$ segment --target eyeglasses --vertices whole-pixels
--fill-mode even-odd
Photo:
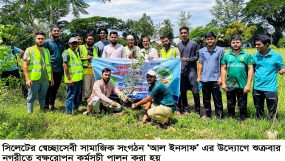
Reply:
[[[100,32],[100,34],[107,34],[104,32]]]

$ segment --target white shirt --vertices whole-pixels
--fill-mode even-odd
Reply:
[[[102,54],[102,58],[124,58],[126,57],[124,52],[124,48],[121,44],[117,44],[114,46],[111,45],[113,44],[108,44],[110,45],[105,46]]]

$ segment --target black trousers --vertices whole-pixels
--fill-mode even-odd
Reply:
[[[211,94],[213,97],[215,109],[215,113],[217,117],[222,118],[223,116],[223,106],[221,92],[219,85],[218,86],[217,81],[212,81],[208,82],[202,82],[202,86],[203,100],[203,104],[206,112],[206,116],[209,117],[211,117],[212,113],[211,106]]]
[[[278,94],[277,92],[263,91],[253,89],[253,95],[254,105],[256,109],[256,115],[259,119],[263,117],[264,115],[264,101],[266,100],[268,111],[268,116],[267,118],[272,121],[277,111],[278,98]]]
[[[48,89],[47,94],[45,100],[45,104],[47,108],[49,105],[53,105],[54,106],[57,93],[58,90],[61,84],[62,78],[64,73],[62,72],[53,72],[54,86],[50,86]]]
[[[178,109],[180,112],[184,112],[188,106],[187,94],[187,90],[190,89],[192,92],[194,100],[194,112],[200,114],[200,97],[199,93],[198,84],[196,80],[197,79],[196,76],[191,77],[191,78],[187,75],[181,74],[181,80],[180,95],[178,103]]]
[[[241,119],[245,119],[247,116],[247,93],[245,93],[244,94],[243,89],[237,88],[236,89],[232,89],[226,92],[227,100],[228,115],[231,117],[235,117],[235,113],[236,101],[238,102],[238,106],[240,113],[240,117]]]

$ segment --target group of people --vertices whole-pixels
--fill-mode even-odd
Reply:
[[[204,117],[207,119],[212,117],[211,94],[214,101],[216,117],[223,118],[223,106],[221,92],[221,88],[226,91],[227,101],[228,115],[235,118],[235,107],[237,101],[240,112],[240,119],[243,120],[247,117],[247,94],[250,90],[253,79],[253,98],[258,118],[262,118],[264,114],[264,100],[266,100],[269,113],[268,118],[272,121],[277,111],[277,76],[278,72],[284,76],[285,72],[282,56],[268,47],[271,43],[269,36],[264,35],[260,35],[254,40],[258,51],[255,55],[250,55],[242,49],[242,40],[240,36],[233,36],[230,41],[231,49],[226,55],[224,49],[216,45],[216,35],[212,32],[205,34],[205,47],[199,49],[199,45],[196,42],[189,39],[189,27],[183,27],[179,28],[181,41],[176,47],[172,45],[170,37],[166,36],[161,36],[162,49],[159,51],[151,47],[149,36],[142,36],[141,40],[143,47],[142,49],[135,45],[135,41],[132,35],[127,36],[127,47],[118,43],[118,33],[113,31],[109,33],[109,40],[107,39],[108,31],[104,28],[97,30],[101,40],[96,43],[92,34],[85,35],[85,44],[83,44],[83,38],[79,35],[70,38],[68,42],[68,46],[67,50],[64,43],[60,39],[60,31],[59,27],[55,26],[50,29],[51,38],[46,39],[45,33],[41,32],[36,33],[35,42],[34,46],[27,48],[25,52],[16,48],[14,50],[23,55],[23,71],[28,89],[27,105],[29,114],[33,112],[33,107],[36,96],[39,99],[40,109],[54,109],[56,96],[63,77],[67,87],[66,99],[65,106],[66,114],[71,114],[78,109],[79,105],[83,104],[87,106],[87,110],[84,114],[95,112],[98,113],[104,110],[110,110],[116,112],[120,112],[124,107],[116,101],[110,98],[111,93],[115,93],[123,102],[132,102],[131,108],[143,107],[145,112],[142,121],[146,122],[152,119],[157,121],[162,124],[169,124],[169,119],[175,111],[177,115],[189,112],[187,93],[188,89],[192,91],[194,102],[194,112],[201,116],[199,86],[202,85],[203,103],[206,113]],[[143,57],[146,62],[156,58],[179,58],[181,61],[181,70],[180,97],[177,105],[167,88],[156,78],[157,74],[152,70],[148,71],[146,75],[148,84],[150,85],[147,97],[137,102],[135,102],[126,96],[114,86],[110,81],[112,71],[106,67],[102,71],[102,78],[99,80],[94,77],[91,62],[92,58],[109,58],[126,59],[136,59]]]

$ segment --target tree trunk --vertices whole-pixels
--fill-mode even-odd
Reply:
[[[278,43],[279,41],[282,37],[283,36],[282,31],[283,31],[281,27],[275,27],[275,32],[273,34],[273,38],[272,42],[275,46],[279,47]]]

